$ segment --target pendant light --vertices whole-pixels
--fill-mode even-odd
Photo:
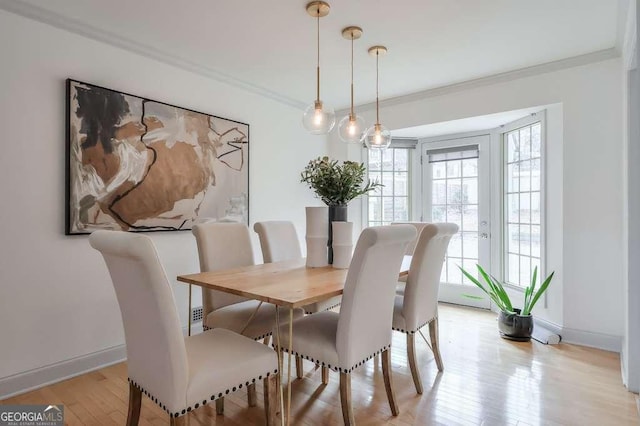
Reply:
[[[387,48],[384,46],[374,46],[368,49],[368,53],[376,58],[376,123],[368,129],[365,134],[364,139],[366,146],[371,149],[385,149],[389,147],[391,143],[391,135],[389,130],[380,123],[379,114],[379,96],[378,92],[379,88],[378,86],[379,78],[379,57],[387,53]]]
[[[317,47],[316,100],[310,105],[306,109],[303,115],[303,124],[306,130],[313,134],[318,135],[326,134],[331,131],[335,124],[335,113],[333,108],[325,105],[320,99],[320,31],[319,26],[321,17],[327,16],[330,10],[330,5],[323,1],[313,1],[307,4],[306,9],[308,14],[317,19]]]
[[[362,28],[355,26],[350,26],[342,30],[342,36],[346,39],[351,41],[351,98],[350,113],[342,119],[339,124],[339,135],[341,140],[348,143],[358,143],[362,141],[366,127],[365,121],[362,117],[355,114],[354,109],[354,56],[353,52],[354,40],[359,39],[362,35]]]

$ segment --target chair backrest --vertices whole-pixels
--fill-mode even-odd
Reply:
[[[120,308],[125,332],[128,374],[131,379],[172,410],[182,409],[186,404],[186,393],[188,378],[188,364],[182,331],[171,287],[152,241],[148,236],[128,232],[99,230],[92,233],[89,240],[92,247],[101,252],[110,274]]]
[[[393,222],[392,225],[398,225],[405,224],[410,225],[415,227],[417,232],[417,237],[407,245],[407,248],[405,254],[408,255],[413,255],[419,237],[422,230],[425,226],[429,224],[428,222]]]
[[[339,358],[342,366],[353,366],[382,348],[391,344],[391,327],[396,284],[406,246],[416,235],[415,227],[407,225],[371,227],[363,230],[358,240],[346,278],[339,318],[336,344]]]
[[[252,246],[248,226],[242,223],[220,222],[207,222],[192,226],[192,231],[197,243],[201,273],[224,269],[229,269],[253,265],[254,261]],[[248,300],[242,297],[214,290],[202,289],[203,311],[204,318],[211,312],[222,307]]]
[[[425,225],[419,237],[412,259],[405,287],[402,313],[408,330],[415,330],[433,318],[437,315],[438,292],[442,268],[446,253],[451,237],[458,232],[458,225],[451,223],[436,223]]]
[[[265,221],[255,223],[254,230],[259,236],[264,263],[269,263],[281,261],[297,259],[302,257],[302,254],[298,237],[295,227],[292,222],[286,221]]]

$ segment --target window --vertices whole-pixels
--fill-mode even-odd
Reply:
[[[479,151],[477,145],[472,146],[427,150],[427,156],[430,164],[432,188],[431,194],[431,221],[455,223],[459,226],[459,232],[452,237],[447,252],[445,262],[442,269],[441,282],[453,284],[473,284],[468,278],[464,276],[458,267],[463,267],[474,275],[479,256],[478,223],[478,165]]]
[[[542,123],[538,121],[503,134],[504,159],[503,206],[503,233],[504,237],[503,252],[504,276],[506,282],[515,286],[524,287],[530,284],[533,271],[536,266],[540,269],[542,253],[542,187]]]
[[[406,148],[390,148],[385,150],[371,149],[367,150],[368,175],[370,180],[376,180],[385,186],[369,193],[368,198],[368,226],[387,225],[395,221],[410,221],[410,150]]]

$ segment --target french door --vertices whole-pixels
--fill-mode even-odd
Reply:
[[[447,302],[485,308],[490,308],[490,300],[467,278],[461,273],[460,266],[477,277],[476,263],[487,269],[490,263],[491,237],[490,228],[490,172],[489,161],[490,135],[428,141],[421,144],[422,166],[422,179],[423,219],[428,222],[448,222],[458,224],[459,232],[451,239],[443,267],[439,300]]]

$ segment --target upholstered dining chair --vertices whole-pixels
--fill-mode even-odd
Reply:
[[[289,221],[263,221],[254,224],[254,231],[258,234],[262,251],[264,263],[269,263],[302,258],[302,254],[298,237],[294,224]],[[342,298],[339,296],[323,301],[307,305],[303,307],[305,313],[310,314],[324,311],[339,306]]]
[[[184,425],[187,413],[201,406],[218,399],[245,386],[253,385],[257,380],[264,379],[267,424],[272,425],[276,424],[277,396],[276,380],[278,365],[276,354],[269,348],[248,338],[224,329],[211,330],[184,339],[171,287],[150,237],[133,233],[100,230],[93,233],[90,238],[91,246],[101,252],[110,274],[121,311],[125,334],[129,388],[128,426],[138,424],[143,393],[169,414],[171,426]]]
[[[417,237],[407,245],[407,248],[405,254],[410,256],[414,253],[417,241],[422,230],[429,222],[394,222],[390,225],[398,225],[405,224],[410,225],[415,227],[417,232]],[[399,277],[398,282],[396,288],[396,294],[402,294],[404,293],[407,276]]]
[[[420,329],[428,323],[432,350],[439,371],[443,371],[443,363],[439,347],[438,318],[438,294],[442,267],[450,239],[458,230],[458,225],[451,223],[435,223],[424,226],[418,238],[413,255],[406,282],[406,286],[403,294],[396,295],[393,314],[393,330],[405,333],[407,338],[407,356],[417,393],[422,394],[423,390],[416,359],[415,344],[415,337],[418,332],[425,338]]]
[[[244,298],[214,290],[202,289],[203,303],[203,325],[206,329],[225,328],[256,340],[264,339],[265,344],[269,344],[269,338],[276,323],[276,310],[274,305]],[[199,224],[193,226],[192,231],[197,243],[201,272],[205,272],[254,265],[254,260],[249,228],[244,223],[234,223],[208,222]],[[294,319],[302,317],[304,313],[300,308],[294,311]],[[254,405],[255,398],[251,389],[249,395],[250,405]],[[218,406],[218,414],[222,413],[222,401]],[[288,323],[288,320],[281,319],[281,323]]]
[[[381,352],[385,388],[393,416],[399,414],[392,383],[390,364],[391,329],[395,289],[390,283],[397,278],[401,265],[406,246],[416,235],[415,228],[407,225],[365,228],[359,237],[345,282],[340,313],[326,311],[307,316],[294,322],[292,352],[323,367],[323,380],[327,368],[340,372],[340,392],[343,417],[346,426],[355,424],[351,400],[351,372]],[[288,327],[281,326],[279,332],[282,351],[289,347]]]

